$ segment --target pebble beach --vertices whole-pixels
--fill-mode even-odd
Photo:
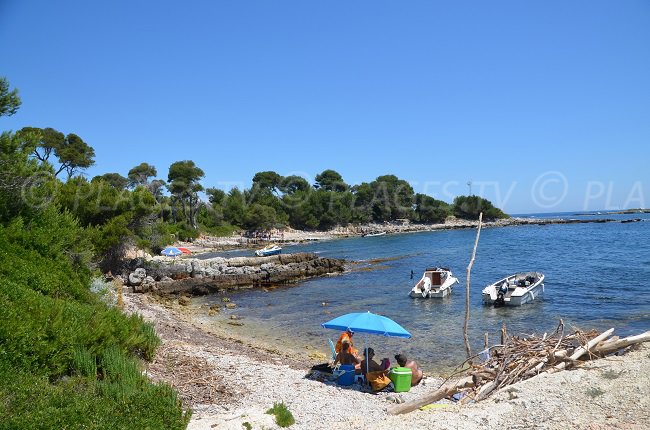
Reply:
[[[185,406],[193,410],[189,429],[241,429],[247,427],[273,429],[278,428],[271,415],[264,413],[276,402],[283,402],[292,413],[296,422],[291,428],[300,429],[371,428],[376,429],[451,429],[529,428],[550,429],[643,429],[650,427],[650,346],[645,344],[622,356],[610,357],[586,363],[575,370],[541,375],[508,387],[483,402],[461,406],[445,400],[405,415],[393,416],[386,411],[389,406],[408,401],[436,390],[443,380],[444,375],[427,375],[423,382],[406,393],[370,393],[357,383],[350,388],[304,378],[315,361],[306,361],[303,357],[256,343],[254,339],[229,337],[227,328],[213,329],[196,322],[180,311],[144,294],[124,294],[125,312],[141,314],[144,319],[153,323],[162,342],[156,357],[146,371],[153,380],[169,383],[178,390]]]

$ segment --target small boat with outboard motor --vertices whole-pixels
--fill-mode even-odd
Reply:
[[[524,272],[508,276],[493,283],[483,289],[482,295],[484,304],[491,304],[495,306],[519,306],[532,301],[544,292],[544,275],[539,272]]]
[[[452,292],[452,288],[455,283],[458,283],[458,279],[454,277],[449,268],[435,267],[425,269],[421,278],[410,291],[409,295],[413,298],[442,298],[447,296]]]

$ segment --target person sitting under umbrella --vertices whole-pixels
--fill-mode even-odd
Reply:
[[[364,375],[374,391],[379,391],[387,387],[391,382],[390,378],[387,376],[390,370],[387,364],[388,359],[383,359],[381,364],[376,363],[373,359],[375,353],[372,348],[368,348],[364,350],[365,359],[361,363],[361,371]]]
[[[337,355],[334,363],[335,367],[337,363],[344,365],[358,365],[360,362],[356,356],[349,352],[350,347],[350,343],[346,340],[342,341],[341,351]]]
[[[358,358],[358,350],[354,346],[352,339],[354,332],[348,329],[342,333],[339,338],[336,345],[335,350],[337,354],[341,352],[342,348],[342,344],[347,341],[349,345],[349,352]]]
[[[382,372],[390,370],[390,361],[386,358],[382,359],[381,364],[380,364],[373,360],[375,353],[374,348],[368,348],[364,350],[364,360],[362,360],[360,368],[361,372],[365,375],[369,372],[376,372],[374,371]]]
[[[411,386],[416,386],[422,380],[423,376],[423,371],[419,367],[419,366],[415,360],[408,360],[404,354],[398,354],[394,356],[400,367],[410,368],[412,372],[412,377]]]

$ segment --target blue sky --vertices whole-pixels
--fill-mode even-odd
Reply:
[[[144,160],[155,165],[163,179],[171,162],[192,158],[206,173],[203,184],[227,189],[235,183],[248,188],[255,171],[270,170],[312,178],[324,169],[334,168],[352,185],[390,172],[411,182],[415,189],[448,201],[468,191],[467,181],[472,180],[472,190],[512,213],[610,209],[650,205],[650,1],[365,1],[343,2],[287,1],[60,1],[0,0],[0,73],[19,89],[24,105],[15,116],[0,119],[0,130],[18,129],[24,126],[50,127],[78,134],[96,150],[96,164],[87,175],[127,171]]]

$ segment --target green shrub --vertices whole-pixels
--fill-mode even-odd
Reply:
[[[200,234],[199,230],[189,227],[186,222],[182,221],[177,224],[171,225],[169,229],[169,232],[174,235],[178,240],[185,241],[191,241],[197,238]]]
[[[286,407],[283,402],[277,403],[277,402],[265,413],[270,414],[275,416],[275,420],[277,425],[284,428],[292,425],[296,422],[291,412]]]
[[[80,347],[75,347],[73,353],[73,366],[76,372],[80,376],[84,376],[89,378],[97,378],[97,366],[96,357],[89,352],[86,348]]]
[[[137,316],[127,316],[118,309],[106,305],[91,289],[91,274],[84,256],[89,245],[84,231],[70,216],[48,209],[31,219],[15,218],[7,225],[0,225],[0,307],[0,423],[0,429],[58,429],[62,428],[113,429],[184,429],[191,414],[184,412],[175,392],[167,385],[151,383],[141,372],[141,359],[152,359],[160,342],[152,326]],[[97,279],[92,288],[100,293],[107,286]]]
[[[3,400],[0,404],[0,429],[86,429],[98,430],[105,429],[184,429],[189,421],[191,414],[183,412],[176,395],[171,388],[165,385],[150,384],[143,377],[138,390],[123,390],[118,387],[111,390],[106,388],[117,384],[79,376],[72,376],[51,382],[48,377],[41,372],[26,372],[16,368],[4,367],[0,360],[0,396]]]
[[[509,216],[496,207],[495,208],[489,200],[473,195],[471,196],[459,196],[454,199],[453,206],[454,215],[459,218],[476,220],[481,212],[483,212],[483,219],[488,220],[502,218],[509,218]]]
[[[228,224],[218,225],[220,226],[209,227],[201,226],[203,231],[211,235],[219,237],[227,237],[240,230],[238,227]]]

